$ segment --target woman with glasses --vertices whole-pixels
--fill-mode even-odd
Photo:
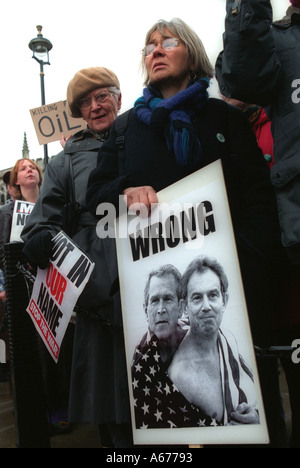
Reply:
[[[92,67],[78,71],[68,85],[67,94],[67,104],[73,117],[82,117],[87,123],[86,129],[80,131],[65,142],[63,151],[51,160],[46,168],[44,183],[38,200],[22,235],[25,245],[24,252],[31,265],[47,268],[52,245],[51,240],[60,230],[64,230],[72,239],[76,245],[84,251],[95,264],[92,274],[76,305],[76,319],[71,380],[69,421],[76,423],[81,422],[98,424],[101,428],[101,438],[104,445],[123,447],[131,443],[131,433],[128,429],[129,416],[128,389],[121,324],[122,320],[118,300],[109,293],[116,264],[115,245],[111,239],[99,239],[96,234],[97,219],[87,211],[85,197],[89,173],[96,167],[98,151],[108,137],[112,125],[121,106],[121,94],[119,80],[113,71],[103,67]],[[107,429],[110,434],[109,440],[103,440]]]
[[[270,304],[267,299],[272,282],[271,261],[275,251],[278,228],[275,199],[269,180],[268,168],[257,145],[254,133],[240,110],[229,105],[220,99],[210,98],[208,92],[213,70],[201,41],[196,33],[179,18],[170,21],[160,20],[146,34],[145,45],[142,51],[142,64],[145,76],[145,87],[142,96],[138,99],[129,115],[125,136],[125,156],[122,173],[119,171],[116,132],[113,125],[111,135],[99,152],[97,168],[90,175],[87,194],[87,203],[91,213],[96,213],[96,207],[103,202],[117,203],[120,195],[126,195],[128,207],[134,203],[142,203],[150,211],[152,203],[157,203],[157,192],[218,159],[222,162],[246,294],[254,342],[264,344],[268,342],[268,315]]]

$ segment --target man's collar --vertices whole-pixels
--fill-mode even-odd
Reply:
[[[105,141],[108,137],[110,132],[109,130],[105,132],[99,133],[92,130],[88,127],[87,128],[82,130],[76,134],[75,133],[73,141],[78,141],[82,140],[87,137],[89,138],[91,137],[98,140],[103,141]]]

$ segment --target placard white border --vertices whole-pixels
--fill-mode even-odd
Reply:
[[[170,203],[199,203],[204,200],[209,200],[213,204],[216,227],[216,232],[204,238],[191,241],[182,245],[133,262],[128,238],[123,238],[116,237],[125,340],[134,442],[136,445],[143,444],[168,444],[185,445],[198,444],[202,445],[211,444],[267,444],[269,440],[250,328],[231,219],[221,161],[219,160],[158,193],[159,204]],[[254,377],[254,381],[260,418],[260,423],[253,425],[160,429],[136,429],[131,374],[131,364],[135,347],[147,330],[147,324],[145,314],[143,310],[143,293],[147,277],[151,270],[167,263],[174,264],[182,273],[193,258],[199,255],[205,255],[216,258],[224,268],[229,280],[229,292],[230,298],[223,320],[222,327],[229,329],[237,340],[240,352],[252,370]],[[124,231],[130,222],[126,216],[121,216],[116,222],[116,233]],[[140,220],[142,227],[148,220]]]

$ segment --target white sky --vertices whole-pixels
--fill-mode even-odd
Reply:
[[[39,65],[32,57],[28,44],[37,34],[36,25],[43,25],[43,36],[52,42],[53,48],[50,52],[50,65],[44,66],[46,104],[65,100],[68,82],[78,70],[92,66],[104,66],[113,70],[119,78],[123,97],[122,112],[131,107],[142,91],[142,78],[139,67],[145,34],[156,21],[162,18],[169,20],[175,17],[179,17],[195,30],[203,42],[209,57],[214,66],[218,52],[222,49],[222,34],[224,30],[225,8],[226,0],[149,0],[145,2],[134,0],[116,0],[104,2],[99,0],[53,0],[49,2],[38,0],[13,0],[5,4],[0,21],[1,69],[1,100],[2,106],[1,157],[0,170],[10,167],[22,156],[23,139],[26,132],[31,159],[44,158],[43,146],[39,145],[29,111],[41,105]],[[289,5],[289,0],[272,0],[275,20],[281,18]],[[58,142],[48,144],[49,157],[59,152],[61,148]]]

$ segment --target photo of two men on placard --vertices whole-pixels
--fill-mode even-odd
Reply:
[[[159,193],[159,204],[148,217],[119,218],[115,233],[128,231],[128,236],[116,236],[128,373],[135,443],[156,443],[158,436],[161,444],[179,443],[194,444],[225,443],[265,443],[268,438],[247,311],[221,165],[218,161]]]

